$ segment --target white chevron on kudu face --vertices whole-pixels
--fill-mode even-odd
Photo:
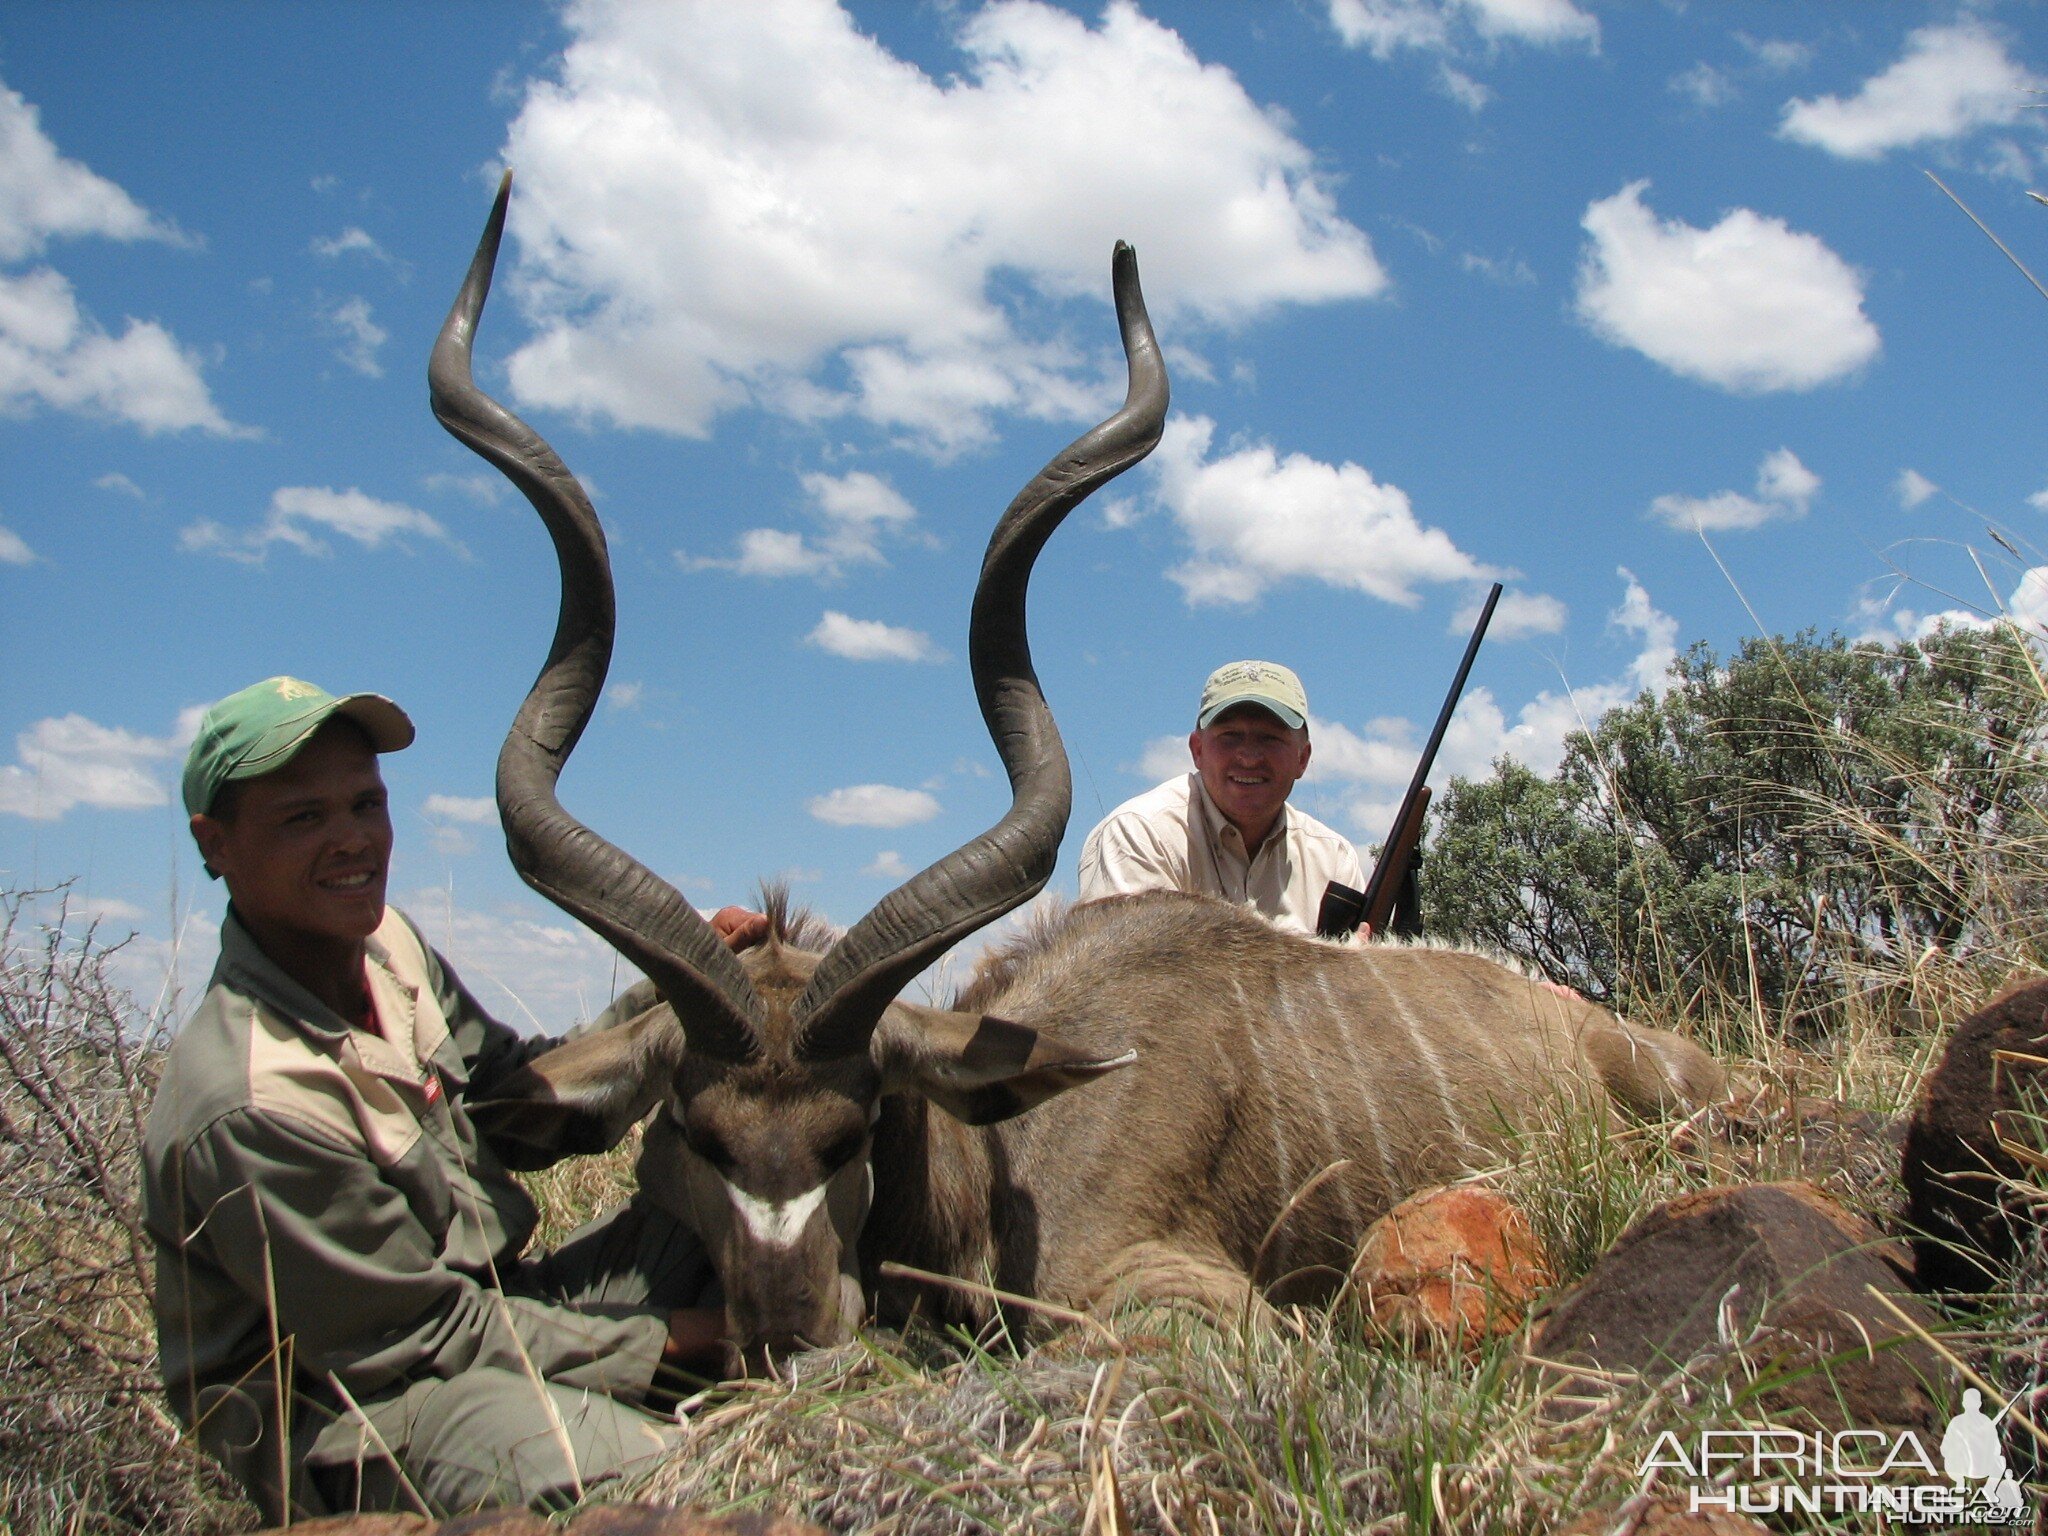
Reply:
[[[744,1226],[757,1241],[775,1247],[792,1247],[824,1200],[830,1180],[787,1200],[775,1201],[765,1200],[748,1193],[725,1181],[727,1190]]]

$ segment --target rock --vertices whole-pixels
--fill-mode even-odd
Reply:
[[[642,1504],[599,1505],[578,1514],[568,1527],[567,1536],[829,1536],[823,1527],[795,1518],[757,1512],[714,1515],[688,1508]]]
[[[1999,1131],[2040,1151],[2040,1126],[2022,1127],[2029,1108],[2037,1116],[2048,1096],[2048,1070],[2038,1060],[2048,1056],[2048,978],[2012,989],[1959,1024],[1939,1064],[1922,1086],[1907,1132],[1902,1168],[1920,1284],[1927,1289],[1979,1293],[1999,1286],[2001,1269],[2014,1253],[2016,1233],[2028,1218],[2000,1194],[2000,1180],[2021,1174],[2020,1161],[1999,1145]],[[1998,1052],[2011,1052],[2037,1061],[1994,1060]]]
[[[1412,1347],[1455,1347],[1473,1351],[1484,1339],[1519,1329],[1534,1298],[1552,1283],[1551,1265],[1523,1214],[1500,1194],[1477,1184],[1427,1190],[1404,1201],[1366,1231],[1351,1273],[1359,1306],[1369,1326]]]
[[[1545,1307],[1531,1353],[1548,1361],[1661,1377],[1717,1339],[1725,1304],[1752,1369],[1768,1384],[1757,1405],[1776,1422],[1811,1429],[1895,1427],[1931,1432],[1941,1423],[1928,1384],[1952,1379],[1946,1363],[1865,1290],[1873,1286],[1922,1327],[1932,1331],[1937,1320],[1906,1287],[1906,1250],[1807,1183],[1720,1187],[1668,1201],[1630,1228],[1582,1281]]]
[[[1582,1515],[1558,1531],[1558,1536],[1770,1536],[1769,1528],[1751,1520],[1719,1510],[1689,1512],[1684,1501],[1667,1498],[1655,1498],[1631,1510],[1634,1500],[1619,1506]]]
[[[427,1536],[436,1529],[434,1522],[420,1515],[405,1513],[352,1513],[294,1522],[290,1527],[269,1528],[258,1536]]]

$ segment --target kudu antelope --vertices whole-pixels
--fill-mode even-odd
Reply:
[[[875,1303],[888,1316],[908,1303],[879,1278],[885,1258],[1075,1305],[1123,1293],[1236,1308],[1257,1288],[1288,1299],[1330,1291],[1365,1225],[1407,1191],[1494,1155],[1511,1128],[1565,1099],[1645,1115],[1717,1090],[1718,1069],[1693,1046],[1550,993],[1484,957],[1422,948],[1349,949],[1280,933],[1252,914],[1210,899],[1160,893],[1076,907],[993,957],[951,1009],[916,1006],[895,996],[930,960],[1043,888],[1071,805],[1067,760],[1032,670],[1023,609],[1035,555],[1068,511],[1157,442],[1169,392],[1129,248],[1118,246],[1112,275],[1130,382],[1125,406],[1054,459],[1013,502],[993,534],[972,608],[968,656],[985,720],[1013,785],[1013,806],[995,827],[900,886],[820,955],[778,913],[770,941],[736,958],[675,890],[563,811],[554,782],[600,696],[615,617],[603,532],[574,478],[539,437],[472,384],[469,355],[502,229],[507,185],[432,356],[433,407],[445,426],[517,482],[552,532],[562,569],[563,605],[552,651],[501,751],[496,791],[513,861],[530,884],[606,938],[646,973],[617,1028],[577,1038],[534,1061],[518,1098],[474,1110],[480,1124],[546,1157],[611,1145],[653,1108],[639,1169],[644,1192],[694,1225],[713,1250],[735,1339],[754,1352],[839,1342]],[[989,1310],[970,1294],[927,1296],[926,1313],[973,1320]]]

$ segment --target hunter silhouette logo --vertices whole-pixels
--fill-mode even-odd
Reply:
[[[1821,1514],[1878,1513],[1906,1525],[1973,1523],[1989,1526],[2022,1526],[2028,1522],[2027,1498],[2005,1457],[1999,1426],[2012,1404],[1990,1417],[1982,1411],[1982,1392],[1970,1386],[1941,1436],[1939,1468],[1916,1432],[1863,1429],[1811,1432],[1778,1426],[1753,1429],[1700,1430],[1686,1443],[1673,1431],[1663,1431],[1639,1466],[1638,1475],[1677,1474],[1689,1483],[1690,1511],[1719,1510],[1742,1514],[1803,1513]]]
[[[1941,1441],[1942,1465],[1958,1491],[1971,1482],[1981,1483],[1979,1497],[2005,1520],[2014,1522],[2024,1514],[2024,1500],[2015,1476],[2006,1464],[1997,1425],[2011,1407],[2010,1401],[1994,1418],[1981,1412],[1982,1395],[1974,1386],[1963,1393],[1963,1409],[1951,1419]]]

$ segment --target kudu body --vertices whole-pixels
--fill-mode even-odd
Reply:
[[[1559,995],[1484,955],[1420,946],[1350,948],[1282,932],[1246,910],[1211,898],[1164,892],[1089,903],[1060,913],[987,957],[948,1011],[895,1007],[879,1031],[884,1037],[950,1018],[963,1031],[989,1015],[1019,1021],[1096,1061],[1136,1059],[1094,1086],[1015,1115],[1000,1080],[971,1093],[894,1093],[881,1100],[869,1160],[875,1199],[863,1226],[831,1234],[857,1250],[876,1313],[895,1322],[916,1306],[927,1317],[978,1324],[993,1311],[985,1289],[944,1290],[883,1277],[885,1261],[1080,1308],[1128,1297],[1190,1301],[1228,1317],[1256,1292],[1278,1302],[1325,1300],[1341,1282],[1365,1227],[1411,1191],[1497,1161],[1520,1133],[1561,1115],[1643,1118],[1698,1106],[1723,1091],[1720,1068],[1678,1036],[1628,1025],[1584,999]],[[655,1117],[639,1162],[642,1189],[711,1235],[727,1275],[774,1259],[720,1191],[693,1168],[702,1159],[673,1117]],[[680,1028],[645,984],[626,1001],[651,1010],[627,1028],[535,1064],[557,1094],[594,1103],[604,1082],[633,1077],[651,1043]],[[785,939],[779,916],[775,937],[745,961],[760,989],[799,988],[817,959]]]
[[[1117,248],[1113,282],[1131,383],[1124,407],[1053,460],[1011,505],[993,534],[974,601],[967,651],[983,716],[1012,783],[1013,805],[998,824],[893,892],[821,954],[782,924],[761,949],[736,958],[673,888],[567,814],[553,787],[603,688],[615,615],[604,536],[579,486],[543,440],[473,385],[469,357],[504,221],[509,176],[429,367],[436,416],[519,485],[549,527],[563,572],[563,600],[553,648],[500,753],[497,796],[512,859],[526,881],[602,935],[647,975],[617,1028],[582,1036],[536,1059],[514,1097],[471,1111],[502,1145],[525,1144],[536,1161],[613,1144],[656,1106],[640,1166],[645,1193],[689,1220],[712,1247],[736,1340],[754,1351],[836,1342],[862,1317],[885,1258],[1083,1304],[1121,1291],[1237,1305],[1252,1280],[1279,1296],[1328,1290],[1364,1225],[1409,1189],[1491,1155],[1508,1128],[1565,1099],[1643,1111],[1712,1093],[1719,1074],[1695,1048],[1544,991],[1483,958],[1422,949],[1347,950],[1278,933],[1253,915],[1207,899],[1160,895],[1088,904],[1003,955],[950,1010],[896,1001],[907,982],[958,940],[1029,899],[1048,879],[1072,798],[1065,755],[1032,671],[1023,608],[1032,561],[1067,511],[1157,443],[1168,389],[1128,248]],[[940,1300],[926,1310],[974,1317],[985,1308]]]

